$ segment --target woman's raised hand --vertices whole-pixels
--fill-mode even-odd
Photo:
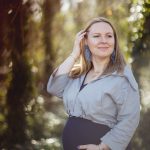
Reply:
[[[76,37],[74,43],[73,50],[71,54],[71,56],[72,54],[75,59],[79,58],[80,54],[81,54],[80,45],[81,40],[83,39],[86,34],[85,30],[82,30],[76,34]]]

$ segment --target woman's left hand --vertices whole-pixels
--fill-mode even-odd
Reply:
[[[110,149],[106,144],[102,143],[100,145],[96,145],[92,144],[82,145],[78,146],[78,149],[91,150],[110,150]]]
[[[99,150],[99,146],[97,145],[92,144],[88,144],[86,145],[82,145],[78,146],[78,149],[91,150]]]

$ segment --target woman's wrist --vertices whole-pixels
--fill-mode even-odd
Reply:
[[[101,144],[99,144],[98,147],[99,149],[97,150],[104,150],[101,148]]]
[[[68,56],[74,59],[75,62],[77,60],[77,56],[76,56],[72,53]]]
[[[99,149],[97,150],[110,150],[110,149],[106,144],[102,143],[101,142],[98,146]]]

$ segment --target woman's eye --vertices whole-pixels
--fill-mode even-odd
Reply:
[[[111,38],[113,36],[111,35],[107,35],[107,37]]]

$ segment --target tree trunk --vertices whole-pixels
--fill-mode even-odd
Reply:
[[[18,147],[19,148],[23,147],[23,148],[27,147],[28,138],[26,132],[26,119],[25,108],[29,101],[31,97],[32,93],[32,77],[30,65],[28,64],[26,55],[27,51],[27,39],[26,39],[28,32],[27,22],[28,18],[28,12],[30,4],[27,1],[24,5],[22,0],[17,0],[13,1],[6,1],[6,4],[9,6],[10,14],[7,13],[9,18],[9,32],[10,30],[8,37],[11,50],[11,56],[12,66],[11,79],[10,84],[8,88],[6,99],[7,114],[6,118],[7,126],[7,131],[5,135],[5,146],[9,149],[14,149]]]
[[[56,1],[50,0],[45,0],[43,6],[43,32],[44,36],[43,34],[43,39],[45,47],[45,59],[44,66],[45,64],[44,71],[44,90],[43,92],[47,90],[45,90],[46,88],[46,84],[48,80],[49,76],[52,72],[54,67],[56,57],[56,53],[53,47],[53,43],[52,38],[53,40],[52,34],[53,26],[52,26],[55,16],[60,9],[60,0],[54,0]]]

